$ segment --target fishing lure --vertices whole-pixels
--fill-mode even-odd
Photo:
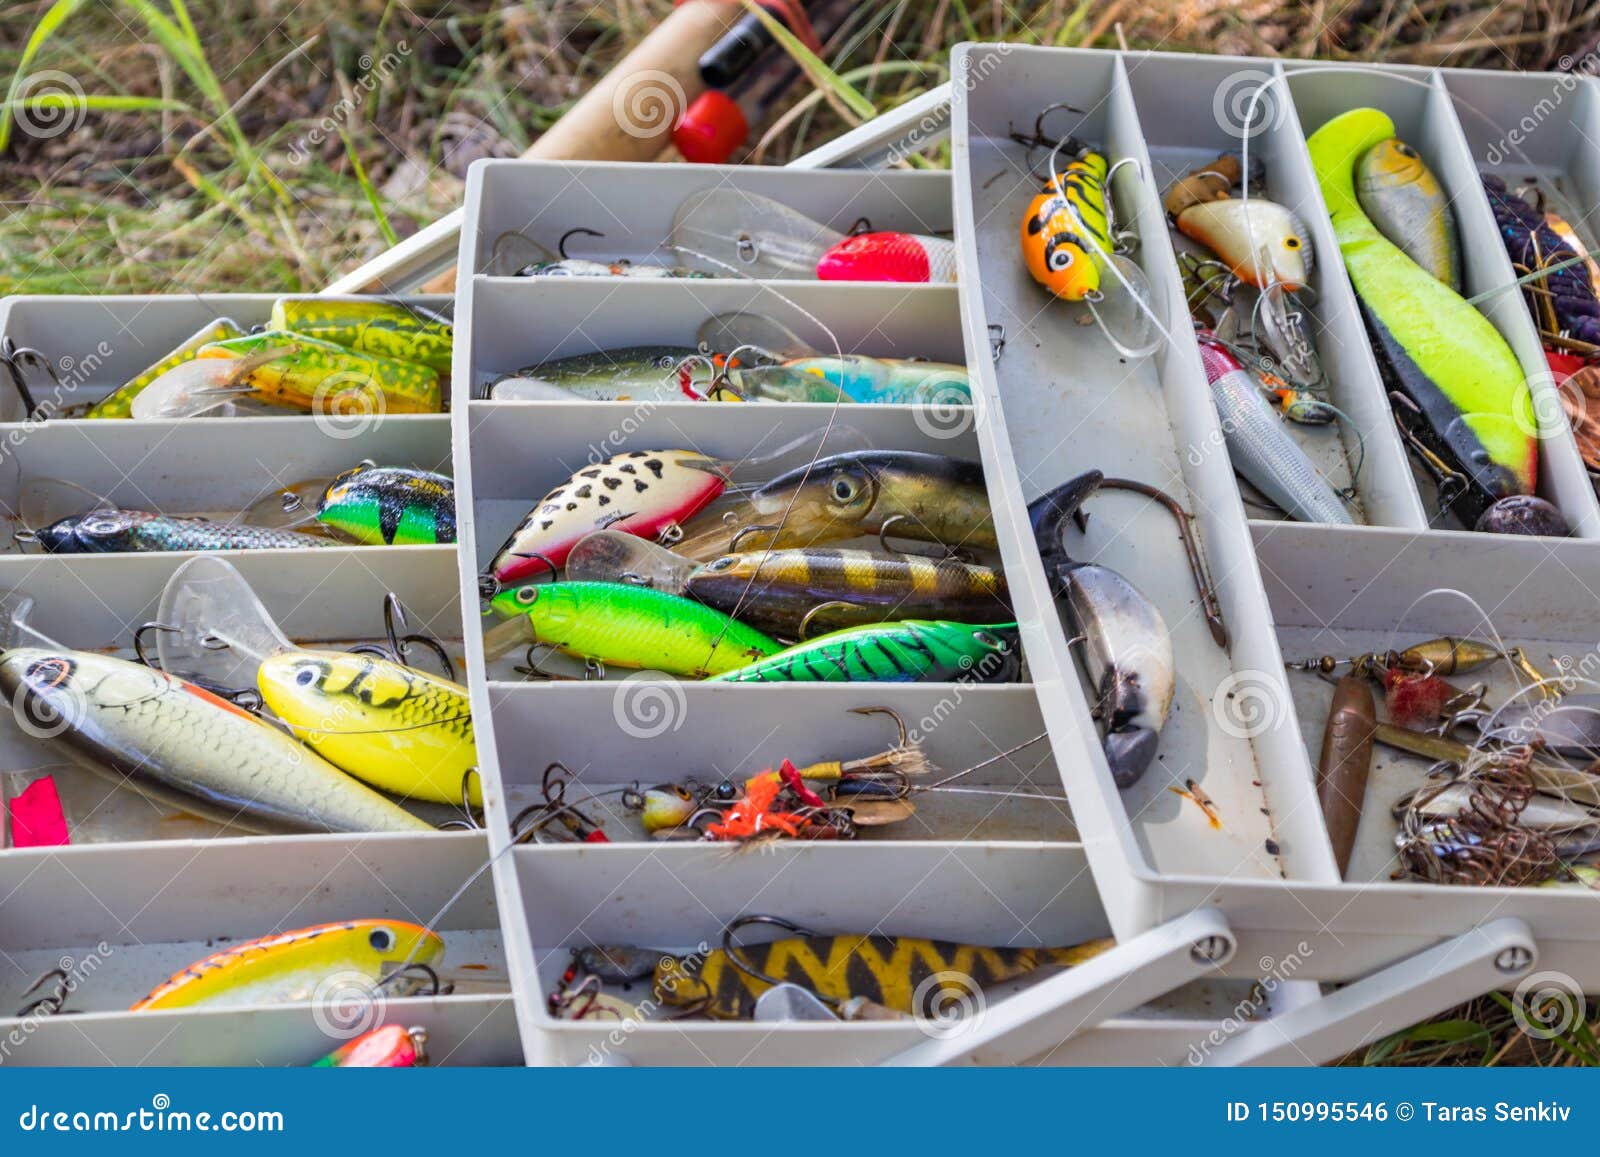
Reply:
[[[490,604],[497,613],[530,629],[533,642],[554,646],[567,654],[607,666],[656,670],[671,674],[695,678],[732,672],[780,651],[779,644],[758,631],[697,602],[644,587],[618,583],[562,582],[520,587],[500,592]]]
[[[726,555],[695,568],[683,579],[684,594],[775,634],[800,638],[811,628],[830,630],[900,618],[987,622],[1009,614],[1005,578],[995,568],[949,559],[824,548],[800,548]]]
[[[598,529],[613,528],[650,539],[681,525],[723,492],[725,482],[716,462],[690,450],[625,451],[580,470],[540,499],[493,557],[485,585],[486,595],[495,584],[502,588],[543,571],[559,571],[574,545],[584,536]]]
[[[1318,800],[1341,877],[1346,874],[1359,826],[1371,765],[1377,723],[1375,704],[1369,680],[1355,674],[1346,674],[1336,684],[1322,740],[1317,777]]]
[[[62,518],[39,530],[17,532],[19,541],[35,541],[51,554],[68,554],[325,548],[339,545],[331,539],[289,530],[227,522],[197,517],[174,516],[114,508],[100,508],[85,514]]]
[[[1240,280],[1262,290],[1277,286],[1291,292],[1304,288],[1313,263],[1313,252],[1306,226],[1295,213],[1281,205],[1262,198],[1227,199],[1197,203],[1183,210],[1175,220],[1180,232],[1210,249]]]
[[[440,474],[401,467],[384,467],[365,461],[333,478],[318,500],[315,515],[317,521],[364,545],[420,545],[453,544],[456,540],[455,494],[452,480]]]
[[[388,1025],[363,1034],[341,1046],[333,1052],[313,1063],[311,1067],[386,1068],[405,1068],[425,1066],[428,1062],[426,1029],[416,1026],[408,1028],[397,1025]]]
[[[370,298],[339,298],[319,296],[283,297],[274,302],[267,329],[285,331],[330,342],[359,352],[425,365],[442,375],[450,373],[453,348],[453,326],[450,321],[400,303]]]
[[[573,258],[533,262],[517,270],[515,276],[532,277],[622,277],[639,280],[662,279],[701,279],[713,277],[712,273],[687,267],[649,264],[637,264],[627,260],[607,261]]]
[[[1355,177],[1356,196],[1361,209],[1383,236],[1437,280],[1459,293],[1462,287],[1461,256],[1456,224],[1448,197],[1417,151],[1396,138],[1379,141],[1359,157]]]
[[[1102,154],[1085,148],[1061,173],[1052,173],[1029,205],[1022,222],[1021,242],[1025,263],[1031,276],[1054,296],[1069,301],[1083,301],[1101,293],[1102,277],[1099,256],[1113,252],[1107,190],[1108,163]]]
[[[692,527],[675,549],[685,556],[702,562],[757,545],[770,549],[819,545],[892,530],[898,536],[955,548],[998,549],[981,466],[975,462],[919,451],[867,450],[835,454],[789,471],[753,491],[739,510],[727,512],[713,529]]]
[[[1084,638],[1082,657],[1096,703],[1096,711],[1104,731],[1102,746],[1114,780],[1120,788],[1131,786],[1145,773],[1155,756],[1174,693],[1175,667],[1170,631],[1156,606],[1117,571],[1071,559],[1063,543],[1064,524],[1101,485],[1104,476],[1093,470],[1062,485],[1028,505],[1030,523],[1053,595],[1067,608],[1075,632]]]
[[[1416,436],[1430,452],[1448,461],[1467,482],[1451,505],[1469,525],[1500,498],[1533,492],[1538,474],[1538,439],[1526,426],[1533,404],[1521,365],[1503,337],[1480,312],[1388,241],[1361,209],[1355,192],[1354,162],[1371,147],[1395,136],[1393,121],[1380,110],[1365,108],[1348,111],[1323,125],[1307,142],[1343,259],[1388,372],[1417,412]]]
[[[418,965],[434,971],[443,959],[446,945],[436,933],[415,924],[390,920],[365,919],[316,925],[237,944],[206,957],[180,971],[131,1006],[130,1011],[231,1007],[304,1002],[316,998],[319,986],[331,978],[362,979],[394,995],[407,995],[418,987],[419,980],[392,972],[396,967]]]
[[[1470,638],[1445,636],[1424,641],[1399,651],[1372,652],[1345,658],[1328,655],[1286,664],[1287,669],[1331,674],[1346,666],[1352,673],[1376,679],[1384,670],[1392,668],[1408,672],[1444,675],[1463,674],[1478,670],[1492,663],[1510,658],[1513,662],[1524,661],[1520,650],[1505,651]],[[1541,677],[1534,673],[1535,680]]]
[[[1504,180],[1493,174],[1483,174],[1482,182],[1507,252],[1520,273],[1539,271],[1577,259],[1583,251],[1568,244],[1548,223],[1543,214],[1507,188]],[[1581,262],[1553,269],[1533,288],[1533,314],[1542,331],[1568,337],[1590,345],[1600,345],[1600,302]]]
[[[89,419],[106,419],[129,418],[133,416],[133,401],[148,386],[178,366],[195,359],[201,349],[216,342],[243,336],[246,332],[232,319],[220,318],[204,326],[165,357],[146,369],[90,408],[84,416]]]
[[[849,628],[806,641],[714,678],[718,682],[759,683],[867,681],[900,682],[1008,682],[1016,677],[1021,662],[1015,622],[977,625],[940,621],[908,620]]]
[[[1257,380],[1210,333],[1198,331],[1201,358],[1235,470],[1290,516],[1302,521],[1350,525],[1355,522],[1336,493],[1275,416],[1263,396]]]
[[[1047,966],[1073,967],[1113,947],[1111,939],[1092,940],[1067,948],[991,948],[918,938],[877,935],[821,936],[774,917],[745,918],[730,927],[722,948],[691,957],[662,957],[652,979],[655,997],[669,1007],[691,1009],[719,1021],[751,1019],[758,997],[777,983],[795,983],[835,1006],[861,997],[902,1014],[936,1018],[949,996],[971,1001],[974,991],[1020,977]],[[799,934],[756,945],[733,946],[731,932],[759,920]]]
[[[730,368],[726,375],[728,382],[741,396],[788,401],[879,403],[933,405],[970,405],[972,400],[967,371],[964,366],[907,359],[884,359],[858,355],[803,357],[779,363]]]
[[[56,733],[54,739],[74,762],[120,786],[231,828],[270,832],[428,832],[433,828],[356,781],[276,728],[201,687],[145,666],[101,654],[31,646],[10,648],[0,655],[0,690],[29,718]]]
[[[670,235],[671,244],[679,251],[709,266],[717,276],[768,278],[804,278],[879,282],[948,283],[956,281],[956,250],[952,240],[924,234],[870,231],[845,235],[770,198],[720,186],[691,195],[679,206]]]
[[[641,401],[699,400],[706,397],[711,371],[718,369],[717,355],[707,355],[692,346],[642,345],[574,355],[526,366],[491,383],[488,395],[495,400],[566,400],[573,396],[596,401],[636,400]]]

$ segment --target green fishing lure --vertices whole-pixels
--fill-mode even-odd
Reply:
[[[789,648],[768,658],[720,676],[711,681],[754,683],[815,682],[1007,682],[1018,674],[1018,636],[1015,623],[973,625],[944,621],[908,620],[900,622],[868,625],[834,632]]]
[[[315,514],[318,521],[365,545],[420,545],[453,544],[456,540],[455,499],[452,479],[439,474],[400,467],[387,467],[365,462],[335,477],[322,494]]]
[[[444,375],[450,371],[453,348],[453,325],[448,321],[394,302],[371,299],[349,299],[310,296],[279,298],[274,304],[268,328],[321,339],[359,352],[423,364]]]

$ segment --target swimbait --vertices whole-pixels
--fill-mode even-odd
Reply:
[[[684,594],[775,634],[796,638],[803,623],[824,631],[900,618],[987,622],[1008,615],[1006,580],[995,568],[948,559],[824,548],[798,548],[727,555],[695,568],[684,581]]]
[[[455,494],[452,480],[444,475],[401,467],[388,467],[365,462],[334,477],[317,501],[316,520],[365,545],[416,545],[453,544],[456,540]]]
[[[1197,333],[1202,361],[1233,465],[1236,471],[1291,516],[1301,521],[1353,525],[1355,521],[1334,491],[1285,428],[1263,396],[1256,380],[1227,349],[1204,331]]]
[[[418,987],[417,982],[404,978],[379,990],[376,985],[401,964],[419,964],[435,969],[444,957],[445,945],[440,936],[416,924],[393,920],[366,919],[322,924],[280,933],[234,945],[204,958],[178,972],[131,1006],[130,1011],[204,1007],[215,1008],[306,1002],[323,995],[318,988],[330,981],[352,992],[365,982],[373,986],[368,996],[375,1000],[381,991],[393,996],[407,995]]]
[[[233,319],[221,318],[204,326],[165,357],[146,369],[90,408],[85,415],[86,419],[106,419],[129,418],[133,417],[133,401],[147,387],[168,372],[180,365],[195,359],[201,349],[216,342],[243,336],[245,332]]]
[[[1113,947],[1111,939],[1094,939],[1069,948],[991,948],[918,938],[875,935],[802,935],[680,958],[665,955],[656,966],[653,979],[654,994],[665,1006],[694,1009],[716,1020],[743,1020],[752,1018],[756,1001],[772,984],[753,973],[781,982],[795,983],[835,1005],[861,997],[902,1014],[938,1018],[949,1000],[971,1001],[981,989],[1051,966],[1074,967]]]
[[[977,625],[940,621],[910,620],[849,628],[800,643],[761,660],[716,677],[711,681],[745,683],[832,682],[1008,682],[1015,678],[1020,666],[1019,640],[1015,622]]]
[[[265,706],[289,727],[293,735],[336,767],[399,798],[458,805],[462,802],[464,776],[477,763],[473,725],[466,687],[371,654],[296,649],[265,657],[255,676]],[[472,778],[472,804],[482,804],[476,777]]]
[[[997,549],[995,530],[979,463],[918,451],[867,450],[837,454],[788,471],[754,491],[733,517],[701,531],[689,526],[690,533],[673,549],[697,562],[757,546],[771,549],[818,545],[878,533],[888,526],[895,536],[960,548]]]
[[[320,296],[280,297],[274,304],[268,325],[269,330],[289,332],[334,343],[356,351],[428,366],[440,375],[450,373],[453,348],[453,323],[397,302],[371,298],[339,298]]]
[[[353,779],[276,728],[198,686],[137,663],[88,652],[14,648],[0,653],[0,691],[41,730],[55,739],[74,762],[120,786],[237,830],[304,832],[432,831],[432,827]]]
[[[1021,224],[1021,243],[1025,264],[1032,278],[1056,297],[1069,301],[1081,301],[1100,292],[1102,259],[1113,251],[1108,210],[1107,161],[1100,153],[1086,149],[1059,174],[1053,174],[1030,203]]]
[[[83,515],[65,517],[33,533],[37,541],[50,554],[66,554],[327,548],[339,545],[331,539],[287,530],[206,519],[118,509],[98,509]]]
[[[310,1067],[391,1068],[419,1067],[427,1064],[426,1042],[428,1033],[421,1027],[406,1028],[399,1025],[387,1025],[357,1037],[314,1063]]]
[[[1317,793],[1341,878],[1346,873],[1359,826],[1371,765],[1377,723],[1375,703],[1369,679],[1351,672],[1337,682],[1324,731],[1318,767]]]
[[[561,582],[525,586],[501,592],[491,601],[493,609],[504,618],[522,617],[531,629],[533,642],[551,645],[572,656],[610,666],[656,670],[675,675],[697,678],[736,670],[779,651],[779,644],[760,632],[698,602],[648,588],[619,583]]]
[[[1428,273],[1458,293],[1462,288],[1461,255],[1454,215],[1444,191],[1417,151],[1398,139],[1391,138],[1375,144],[1361,155],[1356,168],[1356,194],[1361,209],[1383,236]]]
[[[1355,193],[1354,162],[1374,145],[1395,137],[1393,122],[1378,109],[1362,108],[1343,113],[1320,128],[1307,142],[1344,261],[1383,360],[1394,381],[1422,413],[1417,436],[1464,474],[1470,484],[1455,506],[1469,526],[1492,503],[1511,494],[1532,494],[1537,480],[1538,438],[1526,428],[1533,404],[1519,361],[1494,326],[1477,310],[1390,243],[1364,214]]]
[[[596,401],[635,400],[697,400],[705,395],[701,385],[708,382],[710,369],[694,346],[644,345],[573,355],[527,366],[492,383],[489,396],[496,400],[562,400],[573,396]]]
[[[1313,264],[1313,253],[1307,228],[1297,215],[1282,205],[1254,196],[1247,200],[1231,198],[1197,203],[1183,210],[1174,222],[1180,232],[1210,249],[1241,280],[1261,290],[1277,285],[1290,292],[1303,288]]]
[[[857,355],[807,357],[776,364],[759,365],[731,370],[728,383],[743,394],[771,400],[942,405],[970,405],[972,398],[965,366],[905,359],[883,359]]]
[[[1506,251],[1521,274],[1578,258],[1581,252],[1571,247],[1546,221],[1544,216],[1524,199],[1509,190],[1503,179],[1493,174],[1483,174],[1482,182]],[[1555,329],[1563,335],[1591,344],[1600,344],[1600,302],[1581,262],[1555,270],[1538,282],[1550,295],[1539,299],[1554,313]],[[1535,311],[1535,321],[1541,321],[1540,311]]]
[[[654,538],[668,528],[681,525],[721,493],[726,482],[705,456],[689,450],[626,451],[578,471],[540,500],[496,553],[490,565],[490,577],[502,587],[547,570],[560,570],[574,545],[594,530],[612,528],[645,538]]]
[[[1030,523],[1053,596],[1066,608],[1074,633],[1083,637],[1082,658],[1104,734],[1102,744],[1113,779],[1119,787],[1129,787],[1143,775],[1155,757],[1174,694],[1175,666],[1171,637],[1161,613],[1149,599],[1117,571],[1071,559],[1062,541],[1066,522],[1099,487],[1104,475],[1093,470],[1065,483],[1028,504]]]
[[[320,413],[343,414],[358,406],[384,414],[437,413],[441,411],[440,375],[431,366],[393,357],[355,351],[335,343],[293,333],[269,331],[215,343],[202,349],[198,357],[243,357],[274,349],[287,351],[251,369],[240,381],[270,403]]]

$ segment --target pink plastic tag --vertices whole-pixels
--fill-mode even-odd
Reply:
[[[53,777],[45,776],[38,779],[9,801],[10,826],[12,846],[19,848],[34,847],[63,846],[70,844],[68,831],[59,795]]]

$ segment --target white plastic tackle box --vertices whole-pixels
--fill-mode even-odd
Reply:
[[[1472,596],[1537,663],[1594,649],[1600,510],[1558,406],[1475,172],[1520,172],[1521,156],[1491,164],[1499,133],[1456,107],[1461,100],[1508,127],[1559,77],[1364,67],[1350,72],[1253,59],[972,45],[955,51],[949,112],[932,96],[818,151],[812,164],[875,164],[952,132],[952,173],[484,161],[473,168],[462,220],[452,416],[390,418],[331,448],[308,418],[5,425],[25,435],[3,487],[48,471],[164,504],[215,494],[214,510],[356,459],[453,454],[462,546],[237,556],[244,573],[296,640],[378,637],[385,590],[464,657],[480,745],[497,922],[484,876],[443,922],[457,996],[412,999],[387,1019],[427,1024],[451,1063],[1135,1063],[1315,1061],[1542,967],[1600,991],[1600,922],[1589,893],[1391,884],[1382,825],[1369,825],[1346,884],[1339,881],[1312,787],[1327,686],[1282,662],[1482,628],[1468,603],[1428,592],[1450,586]],[[1032,681],[1011,686],[761,686],[525,680],[517,654],[484,664],[476,575],[532,501],[584,463],[630,447],[691,446],[720,457],[756,456],[822,427],[832,448],[926,449],[982,459]],[[69,850],[0,854],[0,1011],[53,959],[114,948],[78,1014],[42,1021],[0,1063],[295,1063],[328,1042],[316,1009],[143,1015],[112,1011],[218,939],[357,914],[425,918],[486,859],[482,835],[227,839],[162,830],[134,807]],[[1469,289],[1519,354],[1542,401],[1541,487],[1575,526],[1573,541],[1515,539],[1431,529],[1432,507],[1404,455],[1313,178],[1304,135],[1356,104],[1383,106],[1449,190],[1460,220]],[[1311,226],[1319,349],[1346,420],[1310,449],[1336,478],[1362,440],[1367,461],[1354,485],[1365,525],[1344,529],[1267,519],[1240,498],[1192,339],[1159,197],[1168,180],[1241,143],[1238,114],[1267,78],[1265,126],[1247,144],[1266,163],[1267,189]],[[985,1012],[948,1037],[915,1025],[557,1021],[545,1006],[574,946],[599,942],[694,950],[749,912],[773,913],[822,932],[880,931],[993,944],[1054,944],[1114,933],[1122,943],[1087,966],[987,998]],[[717,846],[637,843],[510,846],[510,818],[539,795],[546,765],[568,765],[575,790],[675,778],[739,778],[776,763],[862,755],[889,743],[892,724],[857,707],[894,707],[945,769],[965,768],[1049,732],[983,769],[973,786],[1064,785],[1072,806],[973,799],[927,806],[902,828],[848,844],[786,844],[734,857]],[[937,414],[914,407],[479,401],[469,397],[486,378],[549,357],[640,343],[690,343],[705,319],[741,309],[768,314],[821,348],[969,362],[976,406]],[[1230,634],[1226,650],[1206,630],[1171,517],[1123,493],[1096,496],[1080,554],[1119,569],[1157,601],[1174,630],[1180,686],[1156,767],[1130,791],[1114,789],[1026,521],[1025,501],[1089,467],[1163,486],[1192,510]],[[673,209],[689,191],[718,184],[770,196],[835,226],[956,232],[960,286],[515,278],[487,273],[497,237],[518,230],[549,247],[580,226],[607,234],[574,242],[573,253],[662,262]],[[1077,134],[1121,160],[1114,200],[1177,341],[1142,364],[1125,364],[1028,281],[1017,247],[1018,221],[1037,184],[1008,134],[1062,100],[1085,111]],[[113,351],[86,379],[86,397],[103,394],[215,316],[262,321],[270,297],[21,299],[0,304],[0,332],[59,361],[109,343]],[[73,646],[125,649],[179,558],[0,558],[0,586],[34,594],[39,626]],[[1520,147],[1585,215],[1600,207],[1600,93],[1582,78]],[[398,291],[448,251],[443,228],[397,255],[378,279]],[[1418,771],[1379,752],[1371,800],[1386,801]],[[1168,788],[1189,778],[1216,804],[1221,829]],[[41,748],[4,734],[5,768],[40,766]],[[991,326],[1004,327],[1004,350],[991,360]],[[1324,997],[1310,981],[1356,981]]]

